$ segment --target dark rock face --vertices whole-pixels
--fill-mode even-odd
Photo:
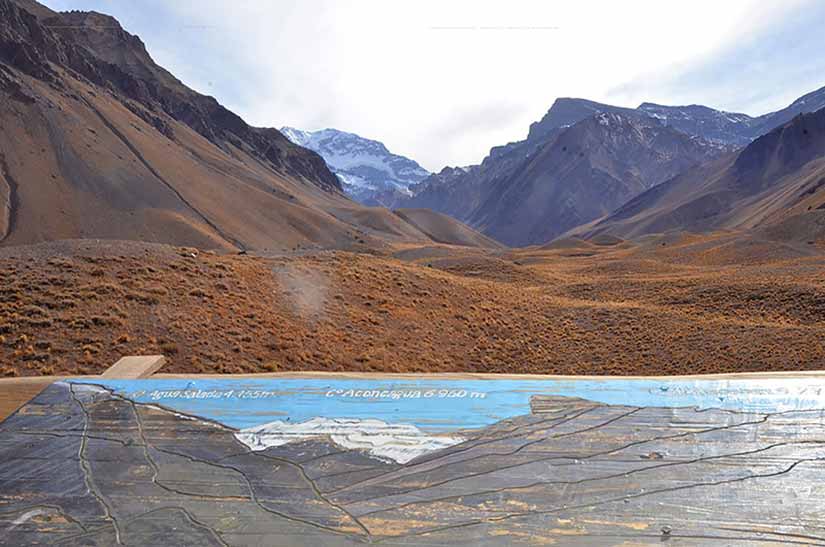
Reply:
[[[825,88],[821,88],[804,95],[785,108],[778,111],[757,117],[757,125],[754,131],[753,138],[763,135],[787,123],[797,116],[803,114],[815,112],[825,108]]]
[[[74,11],[59,14],[40,11],[37,15],[28,11],[35,4],[18,0],[0,0],[0,61],[38,79],[60,86],[60,69],[64,69],[133,102],[129,109],[153,125],[169,138],[175,137],[163,119],[164,115],[186,124],[217,146],[225,148],[231,143],[285,173],[300,177],[329,191],[341,191],[339,180],[328,170],[322,158],[313,152],[292,144],[274,128],[252,128],[239,117],[222,106],[212,97],[201,95],[188,88],[152,60],[139,37],[127,33],[114,18],[99,13]]]
[[[487,235],[508,245],[517,246],[543,243],[572,228],[605,215],[640,193],[699,163],[716,157],[724,149],[700,139],[696,139],[665,126],[655,119],[632,112],[596,114],[571,126],[548,130],[543,140],[528,140],[494,149],[481,165],[460,173],[444,172],[423,182],[410,204],[419,207],[431,207],[467,222]]]
[[[790,122],[757,139],[740,153],[735,162],[735,167],[742,172],[759,172],[760,178],[777,177],[783,173],[796,169],[815,158],[825,155],[825,108],[815,113],[799,115]]]
[[[558,98],[542,119],[532,124],[527,139],[493,148],[481,164],[459,174],[447,173],[433,175],[412,189],[414,196],[400,201],[398,206],[431,208],[469,223],[486,234],[512,245],[540,243],[580,224],[585,224],[610,212],[651,186],[644,179],[660,183],[696,165],[744,146],[801,113],[810,112],[825,106],[825,87],[799,99],[785,109],[757,117],[721,111],[700,105],[672,106],[644,103],[635,109],[619,107],[582,99]],[[587,156],[592,149],[616,147],[623,139],[619,136],[602,132],[603,142],[599,142],[573,129],[601,115],[615,115],[647,127],[664,127],[671,131],[658,130],[660,138],[644,140],[645,151],[631,145],[627,150],[614,149],[617,155],[626,158],[625,167],[616,172],[601,165],[604,155],[596,161],[592,169],[580,168],[563,183],[553,184],[539,192],[511,188],[517,181],[524,186],[524,172],[534,178],[526,182],[538,187],[562,176],[554,163],[538,168],[534,162],[544,149],[551,148],[561,134],[566,134],[567,142],[564,146],[582,149]],[[569,142],[572,134],[582,135],[583,143]],[[532,198],[529,205],[519,196]],[[660,164],[649,160],[658,156]],[[696,154],[697,147],[706,150]]]
[[[798,538],[803,543],[819,540],[814,531],[822,526],[823,492],[816,487],[825,468],[824,409],[766,414],[728,411],[605,405],[577,398],[533,396],[530,414],[509,419],[466,435],[467,441],[420,457],[404,465],[392,464],[321,441],[302,441],[253,452],[235,439],[232,429],[113,396],[101,388],[57,382],[0,425],[0,523],[4,545],[67,543],[89,545],[348,545],[378,541],[391,545],[431,544],[494,545],[523,541],[582,545],[657,544],[665,537],[699,545]]]
[[[790,121],[799,114],[810,113],[825,107],[825,88],[821,88],[799,98],[786,108],[756,117],[741,113],[722,111],[702,105],[671,106],[645,102],[635,109],[614,106],[584,99],[562,98],[556,100],[542,120],[531,125],[528,140],[542,140],[552,129],[573,125],[586,118],[598,113],[640,114],[655,118],[661,123],[688,135],[722,145],[741,147],[746,145],[755,139]]]
[[[479,166],[473,166],[469,168],[453,167],[446,167],[438,173],[433,174],[414,186],[410,188],[414,195],[411,199],[401,199],[398,205],[431,209],[454,217],[460,220],[466,220],[467,216],[479,202],[486,185],[483,181],[483,169]]]
[[[555,100],[551,107],[541,120],[530,125],[527,141],[531,142],[544,141],[554,130],[571,126],[598,113],[613,113],[622,114],[634,113],[633,109],[614,106],[584,99],[570,98],[560,98]]]
[[[641,194],[617,210],[593,227],[591,234],[606,232],[628,237],[671,230],[707,231],[722,228],[758,228],[780,224],[786,227],[783,238],[802,238],[819,239],[822,235],[817,227],[796,217],[818,209],[825,201],[825,187],[820,183],[825,173],[825,108],[814,113],[799,115],[791,121],[758,138],[739,152],[730,154],[719,161],[689,170],[664,184]]]

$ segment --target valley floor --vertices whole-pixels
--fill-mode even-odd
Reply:
[[[825,369],[825,246],[781,243],[730,233],[706,235],[653,236],[637,242],[566,240],[541,248],[492,252],[454,247],[405,248],[381,255],[328,252],[282,256],[221,255],[176,247],[129,242],[71,241],[0,249],[0,373],[10,376],[100,373],[123,355],[165,353],[170,360],[163,372],[210,372],[229,373],[302,370],[408,372],[467,372],[652,375],[783,370]]]

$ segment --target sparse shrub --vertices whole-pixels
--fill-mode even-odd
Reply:
[[[99,353],[101,348],[98,345],[94,344],[85,344],[81,349],[84,353],[95,354]]]
[[[6,303],[20,302],[23,298],[23,294],[16,290],[8,290],[3,293],[0,297],[0,302],[8,302]]]
[[[52,307],[59,310],[74,308],[77,306],[77,301],[73,299],[69,298],[64,298],[53,302]]]
[[[173,342],[163,342],[159,347],[162,353],[169,355],[177,354],[179,350],[178,345]]]
[[[153,295],[162,296],[166,296],[170,293],[167,288],[161,285],[153,286],[145,287],[144,290],[148,293]]]
[[[152,305],[156,305],[160,303],[160,301],[158,297],[151,294],[142,293],[138,292],[130,292],[125,295],[127,300],[133,301],[141,304]]]
[[[69,280],[63,277],[59,276],[48,276],[44,281],[44,283],[49,285],[56,286],[65,286],[69,284]]]
[[[69,328],[83,329],[91,327],[91,322],[84,318],[76,318],[71,320],[68,324]]]
[[[105,295],[118,294],[123,291],[117,285],[110,283],[98,283],[91,285],[87,285],[80,288],[81,291],[92,293],[98,295]]]
[[[26,305],[21,308],[20,312],[23,316],[30,317],[44,317],[48,316],[48,312],[43,308],[39,306],[33,305]]]
[[[54,267],[67,270],[72,270],[73,266],[72,262],[66,259],[60,258],[52,258],[47,261],[47,264]]]

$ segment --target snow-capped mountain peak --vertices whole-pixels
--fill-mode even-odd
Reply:
[[[383,143],[351,133],[329,128],[316,131],[305,131],[290,127],[283,127],[280,132],[294,143],[317,152],[324,158],[328,166],[340,179],[346,192],[357,201],[372,204],[377,203],[388,204],[383,201],[396,194],[408,195],[410,186],[422,181],[431,174],[413,160],[390,152]]]

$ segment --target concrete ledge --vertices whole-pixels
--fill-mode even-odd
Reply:
[[[137,379],[146,378],[152,375],[164,365],[167,359],[162,355],[153,355],[149,356],[128,356],[122,358],[99,376],[104,378],[115,379]]]
[[[825,377],[825,370],[753,372],[682,375],[645,376],[587,375],[520,374],[455,372],[421,373],[352,372],[335,371],[292,371],[234,374],[206,373],[159,373],[152,376],[159,379],[238,378],[318,378],[341,379],[388,379],[481,380],[495,381],[503,379],[522,380],[593,381],[630,380],[659,380],[663,381],[694,380],[733,380],[770,378],[781,379],[788,378]]]
[[[586,380],[591,381],[632,380],[732,380],[770,378],[780,379],[789,378],[816,378],[825,377],[825,370],[727,373],[712,374],[656,376],[613,376],[609,375],[591,376],[523,374],[471,373],[405,373],[308,371],[294,371],[236,374],[202,373],[149,373],[155,379],[207,379],[258,378],[262,379],[273,378],[318,378],[341,379],[419,379],[426,378],[438,380],[461,379],[493,380],[502,379],[524,380],[535,379],[566,381]],[[6,385],[51,382],[69,379],[91,379],[104,377],[117,378],[107,375],[115,366],[100,375],[61,375],[0,378],[0,385]],[[125,357],[120,360],[131,359],[136,357]],[[149,376],[139,376],[144,379]],[[137,357],[143,359],[148,357]]]

